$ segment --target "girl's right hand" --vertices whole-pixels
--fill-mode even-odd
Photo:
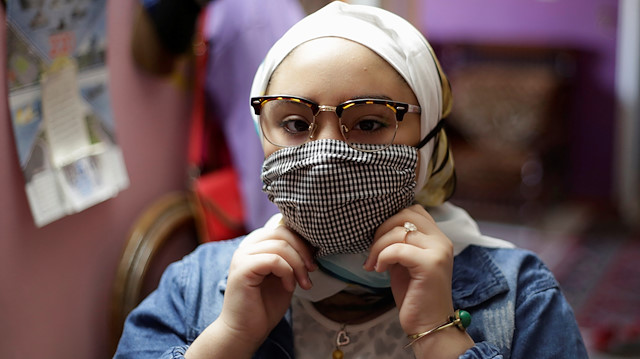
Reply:
[[[191,345],[185,356],[189,358],[211,358],[224,356],[238,358],[249,357],[253,354],[283,317],[290,305],[292,295],[297,283],[302,289],[310,289],[312,284],[307,273],[317,268],[310,248],[301,238],[282,224],[272,229],[264,228],[256,230],[246,237],[234,254],[230,265],[226,291],[221,314]]]

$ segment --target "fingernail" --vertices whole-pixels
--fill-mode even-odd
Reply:
[[[368,271],[370,271],[371,270],[367,264],[369,262],[369,258],[367,258],[363,264],[363,268]]]
[[[301,285],[303,288],[304,289],[310,289],[313,285],[311,280],[310,277],[307,276],[302,282]]]

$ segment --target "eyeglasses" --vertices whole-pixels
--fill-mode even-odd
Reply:
[[[364,152],[373,152],[383,150],[393,143],[399,123],[406,113],[421,113],[420,107],[415,105],[381,99],[355,99],[344,102],[336,106],[320,105],[314,102],[303,98],[290,96],[264,96],[251,98],[251,104],[256,115],[260,116],[260,126],[265,139],[272,144],[279,147],[288,147],[300,145],[313,139],[318,126],[316,122],[316,117],[321,112],[334,112],[339,119],[339,127],[344,139],[351,147]]]

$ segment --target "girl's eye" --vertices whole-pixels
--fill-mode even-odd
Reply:
[[[281,122],[281,127],[285,129],[288,132],[292,134],[298,134],[302,132],[306,132],[309,131],[310,124],[306,121],[301,119],[286,119]]]
[[[352,127],[352,131],[354,129],[356,130],[368,132],[372,132],[380,129],[387,126],[386,121],[382,121],[375,119],[361,119]]]

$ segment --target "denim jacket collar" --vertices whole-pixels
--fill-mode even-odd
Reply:
[[[454,263],[452,289],[452,295],[454,304],[459,308],[467,308],[476,306],[492,298],[497,295],[507,292],[509,287],[506,277],[501,270],[486,251],[479,250],[474,246],[470,246],[454,258]]]

